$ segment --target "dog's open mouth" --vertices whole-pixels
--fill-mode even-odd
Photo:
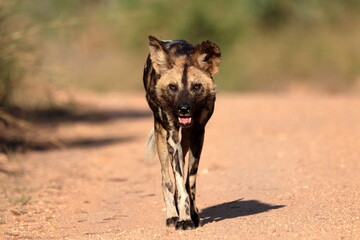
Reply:
[[[183,126],[187,126],[187,125],[191,124],[191,119],[192,121],[191,117],[179,117],[178,119],[180,124]]]

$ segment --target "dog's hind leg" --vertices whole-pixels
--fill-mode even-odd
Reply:
[[[194,129],[191,134],[190,139],[190,149],[188,167],[188,171],[186,183],[186,188],[190,197],[190,203],[191,217],[196,227],[199,226],[200,220],[198,214],[198,210],[196,206],[196,180],[199,163],[201,153],[204,139],[204,135],[205,131],[203,127],[199,129]]]
[[[190,213],[190,200],[187,192],[185,187],[184,174],[184,162],[183,153],[180,141],[179,142],[178,130],[170,130],[167,137],[169,156],[170,154],[170,160],[172,164],[176,186],[177,196],[177,203],[179,214],[179,220],[176,225],[176,229],[186,230],[196,228],[191,218]]]
[[[162,187],[163,197],[165,202],[166,208],[166,226],[175,226],[178,220],[178,214],[175,203],[174,199],[173,190],[173,184],[170,177],[169,172],[169,157],[167,143],[166,139],[167,133],[165,129],[159,123],[155,123],[155,135],[157,150],[161,165],[162,181]]]

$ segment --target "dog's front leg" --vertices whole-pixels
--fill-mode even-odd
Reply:
[[[173,184],[169,174],[169,161],[170,157],[168,152],[167,139],[167,131],[162,127],[160,123],[155,122],[155,135],[157,150],[161,165],[162,181],[162,186],[163,196],[166,207],[166,226],[175,226],[178,220],[178,215],[174,199],[173,190]]]
[[[179,139],[179,134],[178,130],[169,130],[167,140],[168,145],[168,149],[173,170],[177,193],[177,203],[179,215],[179,220],[176,225],[176,229],[186,230],[195,228],[196,227],[191,219],[190,212],[190,200],[187,192],[185,187],[184,176],[184,161],[182,148]]]
[[[190,150],[189,155],[188,172],[187,176],[186,185],[187,190],[190,197],[190,201],[191,217],[195,225],[195,226],[199,226],[200,220],[198,214],[198,210],[196,206],[196,180],[200,157],[203,145],[205,129],[201,127],[192,130],[190,138]]]

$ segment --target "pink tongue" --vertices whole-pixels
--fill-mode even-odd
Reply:
[[[182,124],[189,124],[191,121],[191,117],[180,118],[179,116],[179,122]]]

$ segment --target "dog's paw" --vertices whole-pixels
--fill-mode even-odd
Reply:
[[[178,221],[178,217],[173,217],[166,219],[166,225],[167,227],[176,226],[176,225]]]
[[[177,231],[178,230],[190,230],[195,228],[195,225],[193,221],[191,220],[186,220],[182,221],[178,221],[175,227]]]
[[[192,213],[191,214],[191,218],[196,228],[197,227],[198,227],[200,223],[200,219],[198,213],[194,212]]]

